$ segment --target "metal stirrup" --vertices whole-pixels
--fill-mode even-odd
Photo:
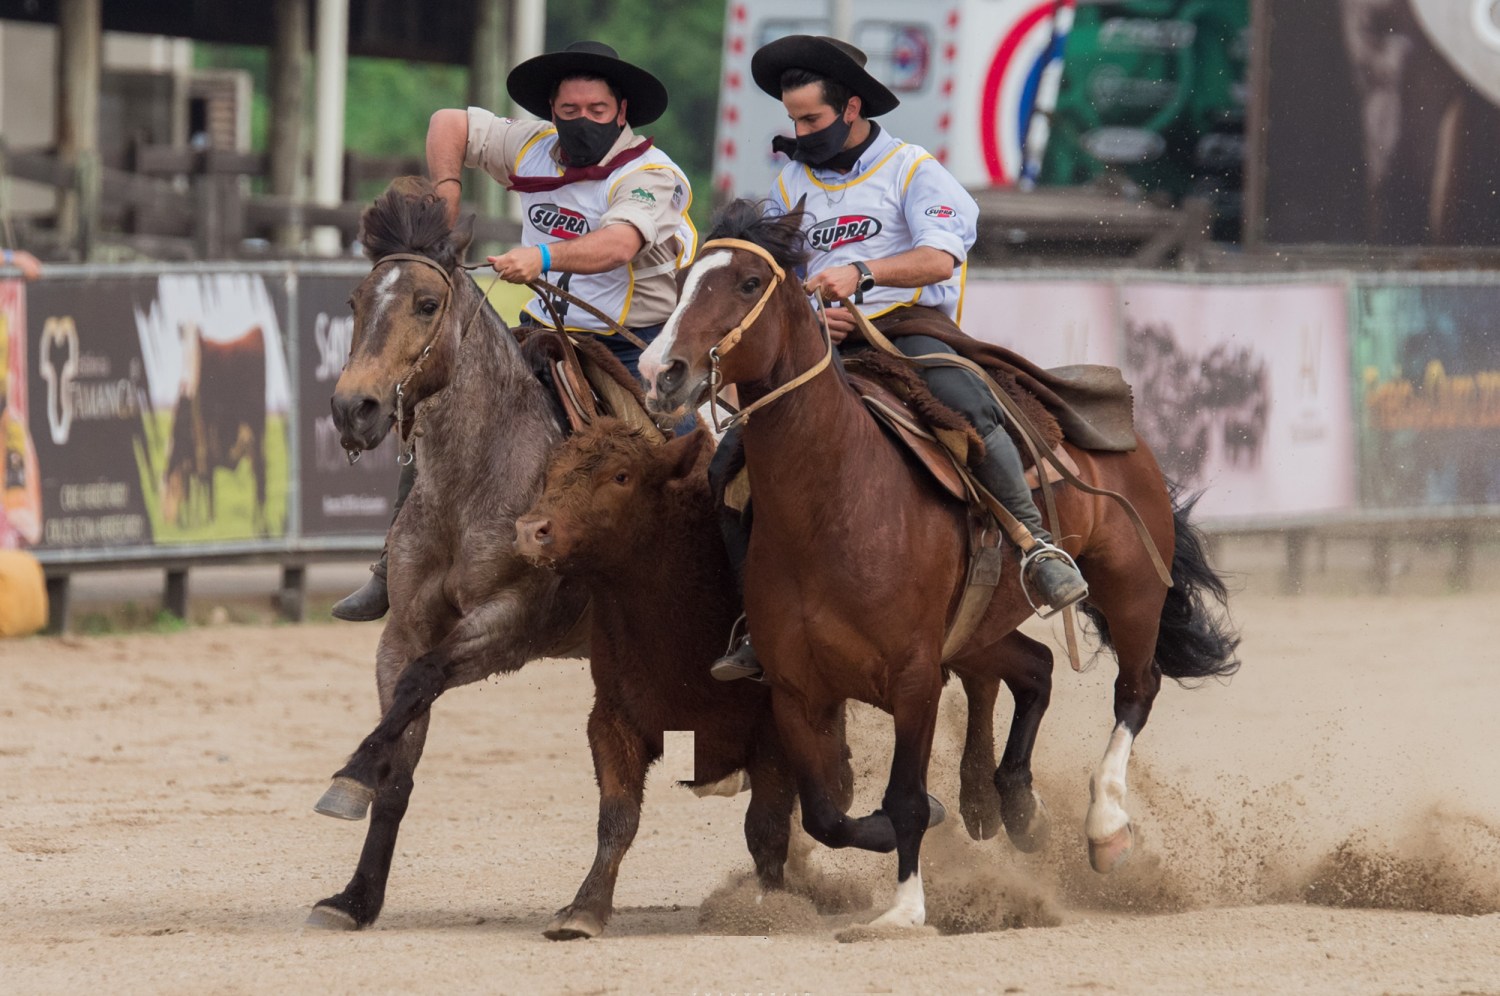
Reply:
[[[1034,613],[1041,618],[1049,618],[1068,606],[1055,607],[1046,602],[1040,607],[1032,595],[1027,579],[1029,568],[1035,562],[1050,559],[1065,561],[1081,578],[1081,573],[1074,559],[1063,549],[1049,542],[1037,539],[1030,549],[1023,554],[1020,561],[1020,578],[1022,591]],[[1043,607],[1052,609],[1048,612],[1042,612]]]

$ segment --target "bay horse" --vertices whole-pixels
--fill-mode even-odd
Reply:
[[[767,217],[761,204],[740,200],[726,208],[686,276],[677,308],[640,363],[651,407],[667,412],[722,385],[736,385],[743,405],[772,399],[743,424],[743,447],[755,512],[744,576],[745,611],[772,690],[774,718],[796,772],[805,828],[820,843],[898,853],[896,901],[875,923],[910,928],[926,921],[918,856],[928,811],[926,779],[944,666],[940,660],[945,624],[961,596],[967,563],[967,508],[938,494],[870,416],[836,362],[773,398],[772,394],[824,362],[827,337],[792,270],[808,258],[800,211]],[[1226,596],[1188,519],[1192,502],[1176,502],[1149,449],[1140,441],[1133,452],[1091,452],[1067,444],[1085,482],[1126,495],[1138,511],[1161,557],[1171,563],[1172,588],[1160,582],[1144,545],[1123,511],[1110,501],[1064,485],[1057,490],[1058,519],[1048,528],[1082,569],[1091,590],[1086,610],[1118,659],[1113,730],[1092,779],[1085,827],[1093,868],[1108,872],[1131,851],[1132,831],[1124,802],[1131,745],[1146,721],[1164,675],[1186,682],[1234,673],[1236,637],[1210,612],[1205,598]],[[852,819],[833,800],[831,716],[850,697],[892,713],[896,746],[881,811]],[[947,667],[961,673],[1004,654],[1003,641],[1031,612],[1012,558],[976,631]],[[738,345],[721,357],[717,345],[739,332]]]
[[[389,533],[390,614],[378,644],[376,672],[382,719],[359,746],[315,808],[326,815],[361,820],[373,800],[373,814],[356,870],[344,890],[315,904],[310,925],[353,930],[372,924],[381,910],[399,825],[407,807],[430,721],[429,706],[447,689],[520,668],[532,658],[584,655],[587,599],[583,588],[531,563],[514,551],[515,519],[532,505],[541,489],[547,458],[563,437],[562,424],[511,333],[460,265],[472,232],[467,224],[450,230],[443,202],[423,177],[397,179],[363,214],[361,240],[374,266],[350,297],[355,320],[349,358],[332,397],[333,419],[351,456],[379,445],[395,425],[405,461],[418,434],[416,483]]]
[[[707,465],[713,447],[702,429],[659,446],[615,419],[602,419],[572,436],[553,456],[543,491],[533,509],[516,522],[518,551],[586,584],[592,598],[591,671],[596,693],[587,728],[600,794],[596,858],[572,903],[558,911],[544,933],[553,940],[597,936],[608,922],[619,868],[638,826],[648,768],[663,755],[665,730],[693,731],[696,786],[717,782],[744,770],[751,788],[743,829],[762,891],[782,888],[796,784],[775,730],[769,689],[757,682],[722,682],[712,679],[707,665],[722,652],[741,609],[738,585],[722,543]],[[1033,851],[1045,835],[1044,812],[1032,805],[1029,748],[1048,698],[1051,651],[1018,633],[1007,635],[1003,674],[1021,705],[997,787],[992,719],[999,680],[974,668],[962,677],[972,706],[961,772],[961,804],[966,825],[975,838],[992,836],[1004,821],[1022,848]],[[853,775],[844,750],[835,796],[846,807],[852,797]],[[836,737],[842,742],[843,710],[835,717]]]

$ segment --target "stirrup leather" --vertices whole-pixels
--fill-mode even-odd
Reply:
[[[1020,561],[1020,579],[1022,591],[1034,613],[1040,618],[1045,619],[1057,614],[1069,606],[1054,607],[1044,602],[1040,608],[1029,587],[1027,577],[1030,566],[1035,562],[1051,559],[1064,561],[1082,576],[1076,562],[1066,551],[1048,541],[1036,540],[1031,549],[1024,553]],[[1079,599],[1069,605],[1076,604]],[[1044,613],[1043,608],[1049,609]]]

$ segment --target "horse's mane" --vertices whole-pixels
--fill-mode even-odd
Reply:
[[[767,215],[769,201],[740,198],[731,202],[714,215],[707,241],[722,238],[738,239],[750,242],[769,251],[779,264],[790,269],[805,263],[810,254],[802,227],[803,213],[800,204],[787,214]]]
[[[360,241],[368,258],[373,262],[392,253],[412,253],[427,256],[450,270],[459,260],[462,248],[453,237],[453,231],[446,219],[446,204],[437,194],[430,181],[420,176],[398,177],[361,215]]]

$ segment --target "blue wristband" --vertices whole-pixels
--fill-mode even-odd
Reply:
[[[551,256],[549,248],[546,244],[539,244],[538,247],[541,254],[542,272],[549,272],[551,268]]]
[[[3,250],[3,257],[0,257],[2,259],[5,266],[12,266],[14,263],[14,254],[12,250],[8,248]]]

